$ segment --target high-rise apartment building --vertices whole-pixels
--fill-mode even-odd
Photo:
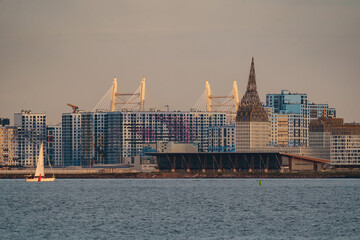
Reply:
[[[333,128],[339,127],[343,125],[343,119],[339,118],[325,118],[321,117],[321,118],[311,122],[309,126],[309,146],[311,150],[311,154],[312,156],[324,159],[330,159],[330,146],[331,132]]]
[[[295,114],[299,114],[305,117],[308,116],[308,105],[307,94],[299,93],[291,93],[287,90],[283,90],[282,89],[281,94],[267,94],[266,97],[266,106],[269,107],[273,107],[274,109],[274,113],[281,114],[288,114],[290,113]]]
[[[41,142],[45,142],[46,138],[46,114],[42,113],[33,113],[30,111],[24,111],[24,110],[19,113],[14,113],[14,124],[19,127],[18,138],[18,150],[19,164],[26,166],[36,166],[37,157],[39,154]]]
[[[107,114],[108,113],[99,111],[94,113],[93,121],[94,123],[93,134],[94,138],[93,143],[94,141],[94,152],[95,156],[94,163],[98,163],[101,164],[105,163],[105,118]]]
[[[112,163],[119,162],[123,157],[144,156],[144,144],[159,142],[192,143],[197,144],[199,152],[208,152],[208,140],[209,128],[213,126],[224,126],[226,121],[226,113],[193,112],[110,112],[105,118],[105,152],[107,161]]]
[[[61,167],[63,166],[62,157],[62,127],[59,123],[58,125],[48,125],[47,128],[47,140],[46,138],[47,157],[45,158],[45,162],[50,161],[51,165],[57,167]]]
[[[271,135],[270,140],[270,146],[289,147],[308,147],[308,133],[307,120],[302,116],[298,114],[283,114],[269,113]],[[266,107],[265,109],[270,109]]]
[[[331,117],[336,118],[336,108],[329,108],[328,104],[323,104],[309,103],[308,99],[307,94],[301,93],[292,93],[287,90],[282,90],[280,94],[267,94],[266,99],[266,107],[274,107],[274,113],[283,114],[300,114],[305,118],[307,117],[312,121],[324,116],[327,117]]]
[[[17,165],[19,164],[18,159],[18,127],[12,126],[0,126],[0,165]]]
[[[103,163],[108,164],[121,163],[124,157],[143,156],[145,152],[144,148],[145,144],[161,141],[165,142],[186,143],[193,143],[197,144],[199,151],[204,152],[208,151],[208,141],[209,127],[214,126],[224,126],[226,121],[226,113],[192,112],[152,112],[154,111],[128,112],[123,112],[98,112],[90,113],[86,112],[68,113],[64,113],[62,118],[63,136],[63,157],[65,166],[84,166],[96,163]]]
[[[309,140],[312,156],[331,160],[331,165],[338,166],[360,166],[360,124],[351,124],[343,123],[343,119],[339,118],[332,118],[322,117],[316,120],[315,120],[310,123],[310,135]]]
[[[63,166],[76,166],[89,165],[91,160],[87,159],[92,151],[93,146],[91,143],[91,138],[89,139],[88,131],[91,129],[89,120],[91,113],[74,112],[76,113],[64,113],[62,116],[62,139],[63,161]]]
[[[347,166],[353,166],[360,167],[360,124],[344,124],[343,126],[333,129],[331,133],[330,144],[330,159],[332,165]]]
[[[291,93],[286,90],[282,90],[280,94],[267,94],[266,99],[267,108],[273,108],[274,111],[268,112],[271,123],[272,138],[271,143],[273,146],[290,147],[308,147],[308,132],[309,116],[307,95],[302,93]]]

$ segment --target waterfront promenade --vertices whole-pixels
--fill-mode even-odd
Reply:
[[[78,168],[70,169],[65,168],[61,169],[54,169],[53,172],[49,169],[45,170],[46,175],[51,175],[54,173],[57,179],[66,178],[134,178],[208,178],[360,178],[360,169],[340,169],[328,171],[316,172],[308,172],[284,173],[275,171],[266,173],[260,171],[250,172],[242,171],[236,172],[228,171],[224,171],[220,173],[215,171],[208,171],[204,173],[200,171],[195,171],[189,172],[183,171],[171,172],[167,171],[151,172],[142,172],[128,168]],[[21,179],[34,172],[29,169],[21,170],[0,170],[0,179]]]

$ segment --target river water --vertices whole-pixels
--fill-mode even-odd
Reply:
[[[57,179],[53,182],[41,183],[27,183],[23,180],[10,179],[12,180],[0,180],[0,239],[360,239],[360,180],[354,179],[263,179],[260,186],[259,179],[92,179]]]

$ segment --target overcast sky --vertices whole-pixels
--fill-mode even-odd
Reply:
[[[150,0],[138,1],[98,1],[0,0],[0,117],[11,117],[22,109],[30,109],[34,112],[47,112],[49,125],[60,122],[62,113],[72,110],[65,104],[72,103],[85,110],[91,110],[110,87],[115,75],[119,80],[119,91],[129,92],[138,88],[142,76],[146,76],[146,88],[159,106],[170,105],[170,109],[187,110],[193,106],[205,89],[205,80],[209,80],[212,89],[219,95],[226,95],[231,91],[233,80],[237,80],[241,97],[246,88],[251,60],[254,55],[258,91],[263,102],[267,93],[279,93],[283,88],[292,92],[307,93],[310,102],[325,103],[337,109],[337,116],[344,118],[346,122],[360,122],[360,1],[333,0],[315,1],[256,1],[224,0],[154,1]]]

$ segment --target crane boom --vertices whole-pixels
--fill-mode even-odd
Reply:
[[[76,113],[78,111],[79,107],[75,105],[68,103],[67,105],[71,107],[72,107],[73,111],[73,113]]]

